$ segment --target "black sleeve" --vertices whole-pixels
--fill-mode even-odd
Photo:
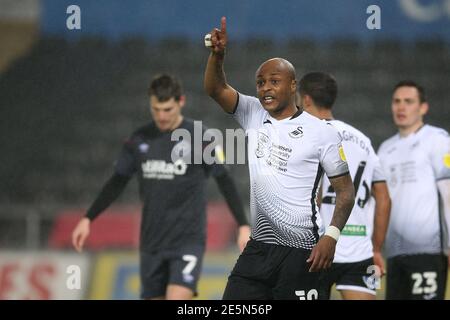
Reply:
[[[239,226],[249,225],[249,223],[244,210],[241,198],[238,193],[234,181],[227,170],[222,165],[223,169],[222,174],[214,176],[221,192],[224,196],[231,211]]]
[[[93,221],[101,213],[121,194],[131,177],[125,176],[115,173],[114,173],[112,177],[106,182],[102,189],[100,193],[91,206],[88,210],[86,216],[89,220]]]
[[[122,176],[130,177],[136,172],[135,157],[133,150],[134,140],[132,136],[131,138],[124,143],[121,151],[115,164],[115,171]]]

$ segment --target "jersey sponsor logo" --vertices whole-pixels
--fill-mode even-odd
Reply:
[[[139,145],[139,149],[141,153],[146,153],[148,151],[149,147],[150,146],[146,143],[142,143]]]
[[[339,155],[342,161],[346,162],[346,158],[343,147],[341,146],[343,145],[339,145],[338,149],[339,151]]]
[[[444,165],[448,168],[450,168],[450,154],[448,153],[444,155],[443,161]]]
[[[293,152],[293,149],[285,145],[275,143],[271,139],[267,133],[262,131],[258,131],[258,135],[257,146],[255,153],[256,157],[264,161],[267,166],[281,173],[286,173],[287,171],[288,162]],[[275,137],[275,142],[277,137]]]
[[[300,126],[298,127],[293,131],[289,133],[289,135],[290,137],[295,139],[300,138],[303,136],[303,128]]]
[[[391,187],[395,187],[396,186],[398,182],[397,173],[397,169],[396,165],[392,165],[394,166],[390,166],[389,170],[390,172],[390,177],[388,181],[388,183]]]
[[[388,182],[389,186],[394,187],[398,184],[404,184],[413,183],[417,182],[417,166],[414,160],[406,161],[400,163],[394,164],[389,167],[389,177]]]
[[[258,136],[257,149],[255,150],[255,154],[257,157],[258,158],[262,158],[266,156],[270,151],[270,140],[268,136],[264,133],[260,131],[259,133],[258,131]]]
[[[178,175],[184,175],[187,170],[187,165],[181,158],[173,163],[168,163],[163,160],[148,160],[142,163],[142,169],[143,177],[147,179],[169,179],[169,180],[173,179]]]
[[[342,231],[341,230],[341,235],[352,236],[366,236],[366,226],[364,225],[345,225]]]
[[[272,167],[281,172],[286,172],[287,170],[287,166],[289,159],[292,154],[292,149],[288,147],[281,145],[279,145],[272,143],[270,150],[270,154],[267,158],[266,160],[266,164]]]
[[[418,173],[417,164],[415,161],[406,161],[408,162],[401,163],[402,175],[402,182],[411,183],[417,182],[417,171]]]

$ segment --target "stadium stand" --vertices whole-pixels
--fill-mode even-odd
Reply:
[[[188,100],[185,115],[202,120],[211,128],[238,128],[232,118],[226,119],[219,108],[204,94],[202,85],[204,64],[208,53],[200,44],[170,38],[159,42],[151,42],[138,38],[131,38],[116,42],[109,42],[101,38],[87,37],[74,41],[48,37],[42,37],[28,54],[9,67],[0,77],[0,140],[4,156],[0,168],[0,202],[13,208],[18,203],[37,209],[52,204],[56,211],[47,213],[50,217],[64,207],[83,204],[88,205],[110,172],[113,160],[121,147],[120,143],[137,127],[149,120],[147,88],[150,78],[159,71],[179,74],[186,88]],[[335,116],[365,130],[376,146],[384,139],[395,131],[390,120],[389,95],[393,84],[400,78],[413,78],[427,86],[431,107],[427,122],[449,129],[450,117],[446,102],[450,100],[450,50],[446,44],[437,40],[407,44],[384,40],[366,44],[344,39],[322,44],[309,39],[294,39],[282,44],[260,39],[253,39],[244,43],[234,41],[229,49],[227,71],[232,84],[246,94],[254,94],[252,73],[264,59],[274,56],[286,57],[294,63],[299,74],[318,69],[334,73],[340,86]],[[246,165],[231,166],[233,174],[242,178],[237,181],[242,195],[248,195],[248,176]],[[131,186],[118,203],[137,203],[136,186]],[[215,184],[211,183],[210,200],[217,200],[219,196]]]

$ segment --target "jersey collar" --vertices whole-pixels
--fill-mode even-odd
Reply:
[[[296,113],[289,118],[281,119],[283,120],[278,120],[274,118],[273,118],[268,112],[266,118],[264,119],[263,124],[270,124],[284,122],[292,120],[298,117],[303,113],[303,109],[301,107],[297,106],[296,105],[297,109]]]

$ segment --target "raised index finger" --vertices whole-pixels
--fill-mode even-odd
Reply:
[[[222,33],[226,33],[226,17],[222,17],[221,20],[221,31]]]

